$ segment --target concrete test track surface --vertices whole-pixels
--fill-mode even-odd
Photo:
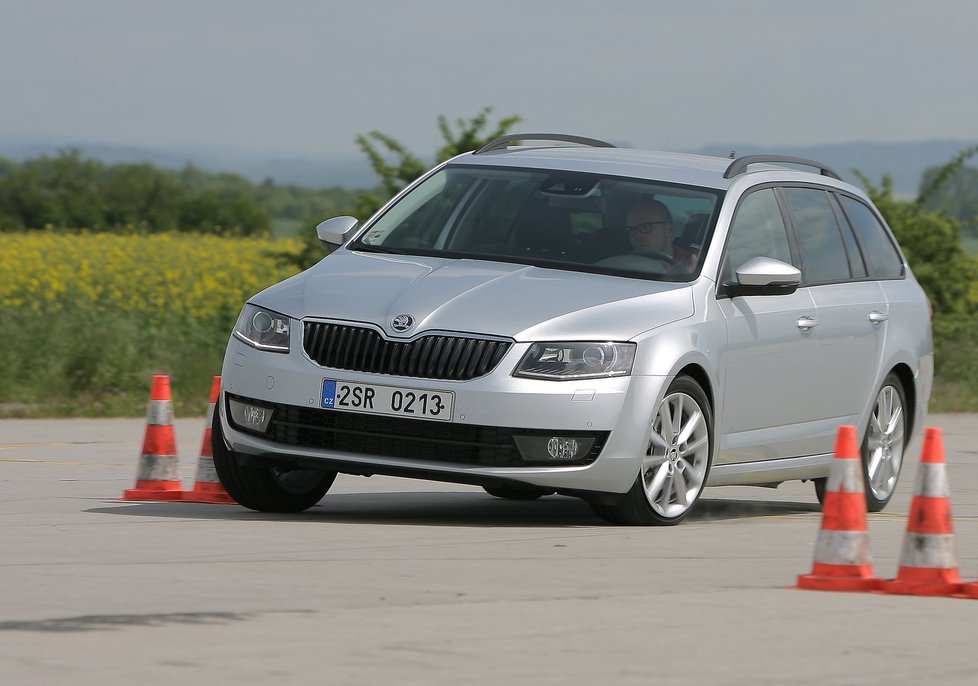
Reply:
[[[799,574],[809,573],[821,516],[811,483],[788,483],[777,489],[709,488],[697,512],[677,528],[629,528],[604,525],[578,500],[554,496],[534,502],[503,501],[470,487],[379,477],[340,477],[320,505],[301,515],[266,516],[234,505],[118,501],[133,483],[145,425],[142,419],[0,421],[0,683],[11,686],[30,684],[585,684],[978,684],[978,600],[790,590]],[[943,428],[961,575],[967,582],[978,579],[978,415],[931,415],[927,425]],[[895,577],[922,441],[919,431],[909,449],[898,491],[885,513],[869,515],[870,546],[878,577]],[[183,487],[192,489],[204,420],[176,420]]]

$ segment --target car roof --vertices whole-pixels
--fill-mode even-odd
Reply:
[[[731,160],[699,155],[650,151],[624,148],[589,148],[573,146],[558,147],[532,147],[511,149],[475,154],[470,153],[454,159],[452,163],[513,167],[541,168],[565,171],[580,171],[648,179],[667,180],[679,183],[723,189],[730,185],[730,180],[722,177]]]
[[[466,153],[450,160],[450,164],[548,169],[562,171],[577,171],[670,182],[707,188],[726,190],[747,172],[775,171],[786,175],[786,179],[797,180],[801,179],[822,183],[831,180],[835,186],[849,186],[843,182],[839,183],[834,172],[817,162],[784,156],[748,156],[735,159],[683,153],[614,147],[594,147],[583,145],[501,147],[490,149],[491,144],[474,153]],[[793,167],[781,166],[780,162],[818,167],[820,173],[799,170]],[[734,172],[734,164],[739,162],[739,168]]]

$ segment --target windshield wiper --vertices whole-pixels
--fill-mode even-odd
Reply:
[[[397,250],[380,246],[375,246],[358,243],[348,247],[348,249],[356,251],[401,255],[405,254]]]

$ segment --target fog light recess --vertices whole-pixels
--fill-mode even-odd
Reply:
[[[274,410],[258,405],[241,402],[237,400],[229,398],[228,405],[233,423],[242,428],[264,433],[268,428]]]
[[[554,435],[550,436],[542,436],[514,436],[517,447],[523,459],[529,462],[539,462],[554,463],[578,461],[586,457],[589,453],[596,439],[590,437]]]

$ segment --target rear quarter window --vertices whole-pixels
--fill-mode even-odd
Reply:
[[[871,209],[861,202],[848,196],[840,196],[839,201],[860,245],[861,250],[870,278],[900,278],[903,274],[903,265],[901,257],[885,229]]]

